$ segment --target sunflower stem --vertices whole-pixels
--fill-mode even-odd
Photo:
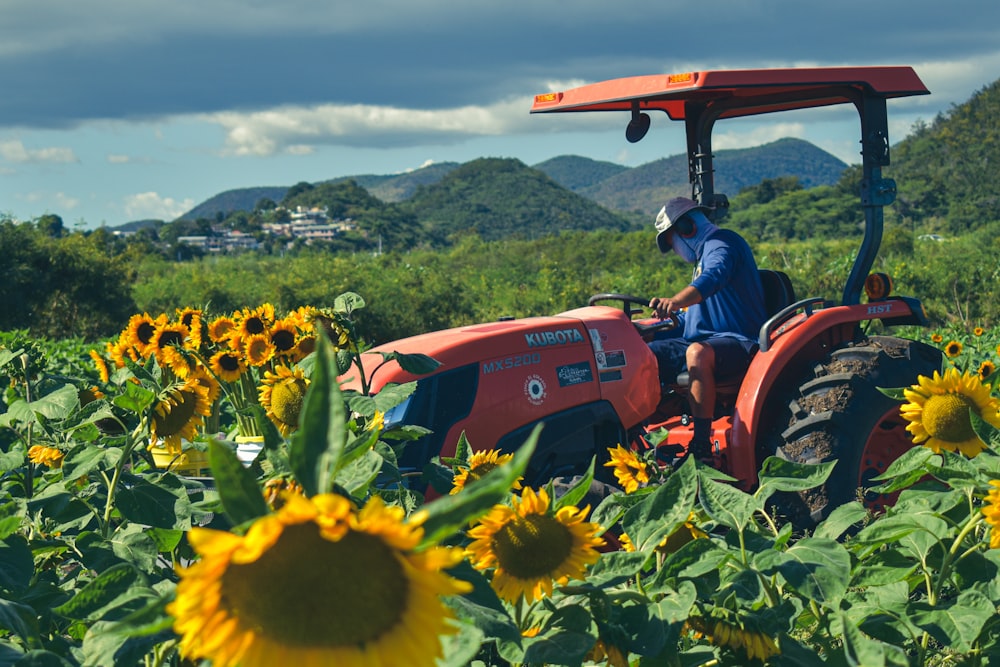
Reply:
[[[134,431],[126,436],[125,446],[115,466],[112,478],[108,484],[108,491],[101,528],[103,537],[107,539],[110,533],[109,529],[116,493],[125,464],[129,460],[138,440],[138,433],[142,431],[148,421],[144,416]]]

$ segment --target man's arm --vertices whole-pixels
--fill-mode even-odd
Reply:
[[[657,297],[650,300],[649,307],[654,309],[656,316],[662,319],[667,317],[668,313],[676,312],[682,309],[698,303],[702,300],[702,294],[692,285],[688,285],[672,297],[668,298],[663,298]]]

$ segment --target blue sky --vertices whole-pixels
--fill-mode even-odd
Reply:
[[[912,65],[933,95],[890,101],[891,143],[900,141],[917,120],[929,121],[1000,77],[1000,2],[904,0],[813,2],[798,0],[716,0],[712,2],[573,0],[365,0],[197,0],[0,0],[0,218],[28,220],[53,212],[71,228],[91,228],[147,218],[172,219],[219,192],[235,188],[314,182],[352,174],[393,174],[444,161],[464,162],[480,157],[512,157],[531,164],[569,153],[634,166],[684,151],[682,126],[676,122],[633,145],[624,141],[625,118],[615,114],[528,115],[534,94],[608,78],[699,69],[855,65]],[[748,147],[786,136],[803,137],[848,162],[857,162],[858,130],[853,110],[829,109],[717,126],[715,149]]]

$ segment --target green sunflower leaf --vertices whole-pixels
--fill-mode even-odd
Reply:
[[[127,563],[120,563],[101,573],[65,603],[57,607],[53,611],[62,616],[74,619],[87,619],[93,617],[100,618],[95,614],[129,591],[139,574],[133,566]]]
[[[851,557],[843,545],[832,539],[807,537],[797,542],[784,552],[772,551],[766,552],[754,563],[766,574],[780,574],[790,587],[806,598],[835,609],[847,590],[850,579],[851,565]]]
[[[541,428],[539,424],[509,462],[495,468],[474,483],[465,487],[458,494],[441,497],[426,504],[423,509],[429,514],[423,524],[425,532],[422,546],[433,544],[464,529],[469,523],[509,497],[512,486],[517,479],[522,476],[535,449]]]
[[[218,491],[225,511],[233,523],[237,525],[264,515],[268,513],[268,508],[253,473],[243,466],[235,452],[227,446],[213,439],[209,443],[209,461]]]
[[[343,293],[337,297],[334,302],[334,310],[350,315],[355,310],[364,308],[366,304],[365,300],[357,293],[348,291]]]
[[[700,493],[701,505],[712,519],[723,525],[742,530],[748,525],[754,513],[764,507],[760,499],[744,492],[728,484],[721,483],[713,479],[702,479]]]
[[[809,464],[797,463],[772,456],[765,459],[759,477],[760,485],[755,494],[760,500],[764,501],[773,493],[777,491],[800,491],[818,487],[828,479],[837,461],[817,464]]]
[[[347,442],[348,433],[345,403],[337,382],[337,373],[332,344],[324,333],[320,333],[316,351],[316,362],[311,383],[306,393],[300,415],[300,428],[290,437],[289,454],[289,463],[296,477],[308,496],[332,491],[334,474]]]
[[[427,355],[419,353],[408,354],[396,352],[386,353],[382,352],[381,355],[385,362],[395,360],[403,370],[414,375],[424,375],[432,372],[442,365],[438,361]]]
[[[962,653],[970,652],[984,625],[995,613],[995,606],[985,595],[975,590],[962,591],[955,602],[949,601],[935,607],[923,602],[916,602],[909,605],[907,616],[915,625],[925,631],[944,646],[948,646]]]
[[[554,501],[554,511],[557,511],[563,507],[577,504],[583,500],[589,490],[594,477],[594,471],[596,460],[595,456],[591,461],[586,473],[578,479]]]
[[[693,508],[698,488],[698,475],[694,466],[694,459],[689,459],[662,484],[657,487],[655,491],[644,496],[640,502],[628,510],[622,520],[623,530],[630,538],[638,551],[651,549],[676,528],[687,520]]]
[[[889,388],[884,388],[880,387],[876,389],[880,392],[891,399],[903,402],[907,400],[905,396],[904,391],[909,388],[908,385],[907,387]]]

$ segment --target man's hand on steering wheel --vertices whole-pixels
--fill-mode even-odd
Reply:
[[[680,308],[679,304],[672,298],[661,298],[657,297],[650,300],[649,307],[654,310],[656,316],[661,319],[667,319],[670,315],[678,312]]]

